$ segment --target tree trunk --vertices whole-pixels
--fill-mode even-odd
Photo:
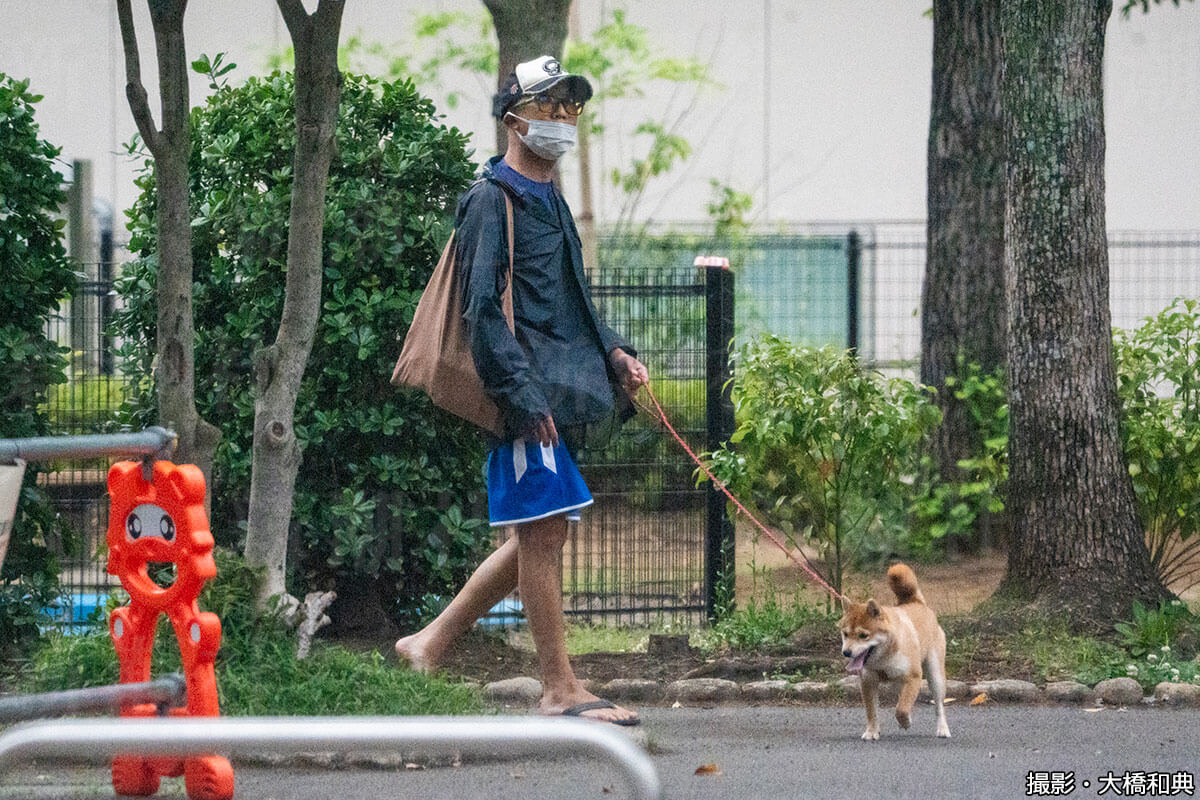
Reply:
[[[117,0],[126,64],[126,93],[137,127],[154,159],[158,237],[157,320],[157,350],[155,376],[160,423],[179,434],[174,460],[198,465],[204,473],[207,485],[211,485],[212,466],[221,431],[200,418],[195,406],[194,333],[192,299],[193,262],[191,247],[188,158],[191,150],[187,66],[183,29],[187,0],[156,0],[148,3],[155,39],[161,101],[162,131],[155,130],[140,75],[140,61],[129,0]]]
[[[923,289],[921,382],[938,390],[936,402],[945,417],[931,446],[941,476],[949,481],[963,478],[956,463],[980,452],[983,436],[964,405],[945,385],[946,378],[961,375],[963,364],[977,363],[987,374],[1005,368],[1004,222],[1005,194],[1003,123],[1000,102],[1001,44],[999,25],[1000,0],[934,0],[933,85],[928,150],[927,266]]]
[[[323,262],[322,249],[326,186],[333,153],[342,79],[336,65],[343,0],[322,0],[310,16],[299,0],[277,0],[292,38],[295,54],[295,103],[297,142],[294,156],[284,308],[275,342],[255,355],[256,403],[250,500],[245,555],[249,565],[266,567],[266,578],[258,596],[260,608],[269,597],[285,592],[286,555],[295,483],[302,455],[294,430],[294,410],[319,317]]]
[[[1154,603],[1168,594],[1153,570],[1136,513],[1133,491],[1120,440],[1111,329],[1104,201],[1104,149],[1102,66],[1105,27],[1112,3],[1080,0],[1046,3],[1035,0],[1005,0],[1002,11],[1005,61],[1002,83],[1006,121],[1007,170],[1006,263],[1009,307],[1008,356],[1010,390],[1010,509],[1013,532],[1003,592],[1036,600],[1080,626],[1104,626],[1127,616],[1133,599]]]
[[[498,41],[499,64],[497,82],[497,89],[513,71],[517,64],[543,55],[550,55],[561,59],[568,26],[568,13],[571,0],[483,0],[492,17]],[[504,127],[496,120],[497,153],[504,154],[508,139]]]
[[[589,117],[585,115],[578,120],[578,149],[580,192],[580,204],[575,218],[580,236],[585,269],[589,278],[593,278],[598,274],[599,266],[597,227],[595,217],[595,206],[592,193],[591,144],[591,126]],[[569,7],[568,25],[570,38],[575,41],[582,41],[582,35],[579,17],[579,8],[580,0],[572,0]]]

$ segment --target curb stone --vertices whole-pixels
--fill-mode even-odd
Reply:
[[[793,685],[794,697],[798,700],[806,702],[821,702],[836,698],[839,689],[835,684],[805,681]]]
[[[667,699],[674,700],[683,703],[705,704],[732,700],[740,698],[741,692],[741,686],[735,682],[723,679],[711,678],[678,679],[667,686]]]
[[[1040,692],[1037,686],[1027,681],[1008,679],[1000,679],[979,682],[970,686],[970,694],[974,696],[986,694],[990,700],[1004,702],[1033,702],[1039,699]]]
[[[599,696],[618,702],[653,704],[676,702],[687,705],[711,705],[729,702],[784,703],[857,702],[860,692],[860,677],[851,675],[831,682],[807,681],[792,682],[782,679],[751,681],[743,683],[721,678],[685,678],[666,683],[650,679],[618,678],[605,682],[587,681],[587,688]],[[1133,678],[1119,677],[1102,681],[1092,687],[1073,681],[1052,681],[1041,687],[1025,680],[997,679],[968,684],[957,680],[946,680],[947,699],[967,700],[985,693],[993,703],[1053,703],[1083,705],[1099,703],[1108,706],[1158,705],[1180,707],[1200,707],[1200,685],[1162,682],[1148,695]],[[493,704],[509,707],[535,707],[541,696],[542,684],[532,677],[523,676],[494,682],[481,687],[486,699]],[[882,704],[895,703],[899,687],[893,682],[880,685],[879,699]],[[924,703],[933,701],[927,682],[923,681],[918,701]]]
[[[1153,696],[1155,703],[1180,707],[1200,707],[1200,685],[1166,682],[1161,682],[1155,688]]]
[[[1143,692],[1140,685],[1133,679],[1129,677],[1119,677],[1105,680],[1098,683],[1095,687],[1095,691],[1101,701],[1106,705],[1121,706],[1135,705],[1143,702]]]
[[[765,702],[776,701],[796,697],[795,685],[785,680],[768,680],[745,683],[741,687],[742,698],[748,701]]]
[[[489,683],[483,689],[485,697],[491,702],[502,705],[511,705],[530,706],[535,704],[540,700],[542,693],[542,685],[540,681],[530,677],[517,677]]]
[[[1097,698],[1097,693],[1091,688],[1083,684],[1073,681],[1058,681],[1045,684],[1044,689],[1047,699],[1055,702],[1064,703],[1093,704]]]
[[[655,702],[661,700],[664,695],[664,686],[657,681],[645,679],[618,678],[601,685],[594,693],[609,700],[618,700],[636,702]]]

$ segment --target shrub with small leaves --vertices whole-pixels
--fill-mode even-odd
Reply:
[[[75,285],[76,278],[61,242],[64,221],[55,217],[65,198],[61,176],[53,168],[60,149],[40,138],[33,107],[42,98],[29,91],[29,82],[0,74],[0,260],[5,278],[0,282],[0,438],[18,438],[46,435],[50,432],[42,407],[52,386],[66,382],[66,349],[45,337],[46,322]],[[30,465],[25,478],[0,582],[0,648],[20,647],[37,637],[42,608],[57,596],[57,566],[51,552],[39,542],[62,537],[65,532],[47,496],[36,485],[37,465]]]
[[[435,409],[423,394],[394,390],[388,380],[418,300],[449,233],[448,212],[473,175],[464,134],[439,122],[432,105],[407,80],[392,83],[346,74],[326,201],[322,314],[296,408],[296,432],[304,450],[293,510],[290,591],[298,596],[317,588],[366,587],[391,610],[398,601],[413,607],[426,592],[442,593],[472,569],[489,541],[476,529],[445,521],[474,518],[481,495],[482,440],[470,427]],[[249,494],[254,406],[253,355],[273,340],[283,305],[294,136],[292,76],[278,73],[233,87],[222,85],[192,117],[191,181],[198,411],[223,430],[214,471],[213,533],[220,543],[236,544],[244,524]],[[155,181],[148,161],[138,183],[143,193],[130,212],[131,248],[139,256],[124,272],[118,287],[128,306],[117,321],[126,367],[142,380],[132,417],[143,422],[153,419],[153,387],[146,380],[155,351]]]
[[[923,389],[905,380],[888,378],[862,367],[850,353],[829,346],[821,349],[800,346],[780,337],[763,335],[743,348],[737,356],[733,392],[737,423],[731,449],[723,448],[709,455],[714,473],[744,499],[749,499],[789,536],[815,541],[826,563],[831,584],[840,591],[842,574],[877,526],[898,520],[880,513],[888,508],[903,508],[908,492],[906,481],[915,470],[922,443],[941,416]]]
[[[909,510],[913,523],[912,530],[906,541],[906,548],[918,556],[931,554],[950,537],[966,537],[974,533],[978,519],[1004,511],[1003,494],[1008,476],[1008,410],[1006,385],[1002,373],[986,374],[978,364],[959,362],[960,375],[946,377],[945,386],[965,406],[975,429],[982,434],[981,449],[956,464],[961,471],[961,480],[946,480],[940,475],[933,458],[927,454],[922,458],[920,471]]]
[[[1200,300],[1180,299],[1133,331],[1115,330],[1114,337],[1124,450],[1153,564],[1163,582],[1179,593],[1200,582],[1200,471]]]

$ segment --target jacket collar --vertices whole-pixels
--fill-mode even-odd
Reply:
[[[483,166],[480,174],[480,178],[491,182],[503,188],[510,196],[524,207],[531,207],[536,208],[543,205],[540,201],[530,203],[536,199],[528,191],[513,184],[495,171],[495,167],[502,159],[503,155],[497,155],[490,158]],[[556,194],[559,189],[555,185],[553,190]]]

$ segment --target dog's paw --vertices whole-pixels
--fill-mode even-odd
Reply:
[[[939,738],[951,738],[951,734],[947,725],[944,722],[938,725],[936,736]]]
[[[909,712],[897,711],[896,714],[896,720],[901,728],[907,730],[910,726],[911,718]]]
[[[879,739],[879,730],[871,730],[869,729],[862,734],[861,739],[865,741],[875,741]]]

